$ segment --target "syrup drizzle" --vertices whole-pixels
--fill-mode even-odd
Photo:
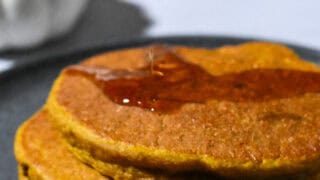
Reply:
[[[232,101],[235,102],[258,101],[265,101],[302,95],[309,92],[314,93],[320,92],[320,73],[314,72],[307,72],[295,70],[275,69],[253,69],[237,73],[233,73],[217,76],[211,75],[199,66],[189,63],[185,61],[169,49],[162,46],[150,46],[151,50],[145,55],[150,65],[134,71],[124,70],[112,70],[104,68],[94,67],[90,67],[82,65],[77,65],[66,68],[65,72],[72,75],[80,75],[90,79],[93,82],[114,102],[123,105],[132,106],[136,106],[158,112],[171,112],[177,109],[185,103],[203,103],[211,99]]]

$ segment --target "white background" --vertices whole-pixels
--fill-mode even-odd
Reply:
[[[320,1],[314,0],[267,0],[263,1],[259,0],[171,0],[128,0],[128,1],[141,7],[154,23],[150,27],[146,33],[151,36],[164,35],[174,35],[193,34],[197,35],[202,34],[215,34],[263,38],[273,40],[284,41],[306,46],[310,46],[315,48],[320,49]]]

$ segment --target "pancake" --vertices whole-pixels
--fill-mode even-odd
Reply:
[[[59,132],[53,128],[52,122],[47,120],[47,111],[42,110],[35,115],[23,124],[19,129],[16,136],[15,145],[15,154],[19,164],[18,169],[19,179],[109,179],[103,176],[91,168],[77,160],[67,149],[67,147],[64,143]]]
[[[63,139],[61,134],[52,123],[46,110],[42,110],[35,115],[23,124],[17,133],[15,145],[15,153],[19,164],[18,167],[19,180],[36,179],[109,179],[106,177],[111,177],[113,179],[135,179],[139,178],[150,179],[185,179],[186,175],[168,175],[164,172],[159,172],[143,170],[133,167],[123,166],[106,162],[90,161],[93,158],[87,153],[69,146]],[[104,177],[91,168],[77,160],[75,156],[84,161],[89,162],[93,166],[103,170]],[[188,178],[209,177],[219,178],[217,176],[209,176],[205,174],[194,174],[189,174]],[[75,155],[74,157],[69,151],[70,147]]]
[[[56,81],[50,94],[46,106],[54,121],[61,129],[69,143],[74,147],[90,154],[91,160],[134,166],[140,168],[152,168],[174,173],[195,170],[219,174],[225,176],[263,176],[299,173],[306,174],[313,174],[319,171],[320,127],[320,86],[319,69],[316,65],[302,60],[291,50],[283,46],[271,43],[253,42],[235,46],[228,46],[216,49],[204,49],[198,48],[153,46],[116,51],[92,57],[76,66],[65,69]],[[181,83],[189,87],[188,92],[182,87],[157,84],[157,81],[164,83],[175,81],[175,77],[181,78],[190,77],[197,86],[193,86],[194,91],[190,90],[189,81]],[[142,95],[143,102],[136,101],[128,104],[128,100],[123,98],[125,93],[135,100],[140,91],[148,93]],[[208,87],[216,93],[207,93],[207,85],[195,78],[205,78],[205,82],[211,83]],[[174,73],[174,78],[167,77],[161,78],[162,69],[166,73]],[[158,92],[156,102],[152,102],[152,89]],[[150,77],[145,78],[145,72],[150,67]],[[129,83],[136,81],[140,89],[135,91],[136,86]],[[174,59],[174,63],[165,61],[168,57]],[[150,49],[155,52],[147,55]],[[160,90],[167,88],[168,93]],[[156,80],[151,82],[147,78]],[[150,89],[149,85],[156,88]]]

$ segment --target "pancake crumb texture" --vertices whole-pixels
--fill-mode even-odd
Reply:
[[[315,92],[292,97],[259,102],[235,102],[224,100],[210,100],[204,103],[188,103],[184,105],[175,113],[158,113],[137,107],[120,105],[112,101],[90,80],[81,76],[73,76],[62,72],[56,81],[48,99],[46,106],[55,122],[63,128],[68,140],[76,142],[83,149],[90,151],[92,156],[101,161],[113,161],[120,164],[128,164],[143,168],[158,168],[173,172],[197,169],[225,174],[251,173],[266,174],[292,173],[299,171],[318,171],[319,164],[320,134],[320,107],[320,94]],[[283,46],[270,43],[252,42],[234,46],[227,46],[215,49],[194,48],[186,47],[172,47],[174,52],[185,60],[201,67],[211,74],[216,76],[254,69],[283,69],[305,71],[318,73],[319,69],[316,65],[302,60],[291,50]],[[81,63],[86,66],[113,69],[136,69],[146,66],[145,54],[146,48],[135,48],[107,53],[93,57]]]

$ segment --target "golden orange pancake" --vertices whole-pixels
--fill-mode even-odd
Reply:
[[[37,113],[20,127],[17,133],[15,143],[15,152],[16,158],[19,164],[19,179],[109,179],[103,176],[93,169],[77,160],[67,149],[67,147],[59,132],[53,127],[52,122],[48,120],[46,110],[42,110]]]
[[[35,179],[105,179],[110,179],[106,177],[114,179],[172,179],[172,178],[179,179],[206,177],[211,177],[204,174],[190,174],[187,176],[183,174],[170,176],[166,175],[166,172],[160,172],[143,170],[128,166],[123,166],[106,162],[99,162],[98,160],[94,160],[90,155],[84,151],[71,147],[66,143],[61,134],[52,123],[46,110],[43,109],[23,124],[19,129],[16,136],[15,147],[15,152],[18,163],[18,174],[20,180]],[[101,175],[89,166],[86,165],[89,164],[103,172],[105,176]],[[88,163],[84,164],[79,161],[76,157]],[[74,154],[69,153],[70,147]]]
[[[76,66],[70,67],[63,71],[57,79],[49,96],[46,106],[55,123],[60,126],[70,144],[76,148],[86,152],[97,161],[108,162],[124,165],[132,165],[139,168],[155,168],[174,173],[182,171],[197,170],[215,173],[225,176],[256,175],[271,175],[299,173],[312,174],[319,171],[320,139],[320,75],[318,66],[301,59],[291,50],[281,45],[261,42],[253,42],[235,46],[229,46],[213,49],[153,46],[115,51],[92,57]]]

